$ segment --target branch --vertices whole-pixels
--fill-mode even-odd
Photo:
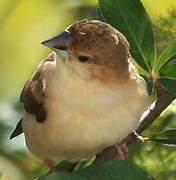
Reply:
[[[160,115],[172,102],[176,97],[172,95],[167,91],[160,86],[158,86],[156,87],[157,93],[157,97],[158,95],[157,101],[154,102],[150,107],[149,111],[146,115],[146,116],[143,117],[142,122],[136,131],[137,133],[141,134],[145,129],[149,127],[156,118],[160,116]]]

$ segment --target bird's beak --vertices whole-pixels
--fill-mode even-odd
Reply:
[[[58,35],[55,36],[49,39],[42,42],[40,43],[43,45],[49,47],[49,48],[54,50],[56,49],[63,50],[67,50],[70,42],[71,42],[71,34],[69,30],[66,30],[64,31]]]

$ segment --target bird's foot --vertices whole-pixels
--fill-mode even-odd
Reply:
[[[129,151],[127,146],[128,142],[126,143],[124,139],[121,143],[115,144],[115,148],[117,152],[117,155],[113,158],[116,159],[124,159],[128,157]],[[131,133],[133,141],[140,143],[144,143],[144,141],[148,138],[144,138],[138,134],[134,131],[134,132]]]
[[[132,135],[133,135],[134,140],[139,143],[144,143],[145,139],[146,138],[144,138],[137,133],[138,132],[133,131]]]
[[[53,172],[56,172],[57,170],[57,169],[54,165],[52,161],[47,159],[48,160],[44,160],[44,161],[47,165],[49,169]]]
[[[122,142],[123,143],[115,144],[116,151],[117,149],[117,155],[113,158],[116,159],[123,159],[127,158],[129,151],[126,143]]]

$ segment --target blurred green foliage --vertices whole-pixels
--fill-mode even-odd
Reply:
[[[158,47],[159,53],[162,50],[171,42],[176,38],[176,12],[175,8],[171,9],[168,10],[168,13],[166,17],[155,17],[154,21],[155,23],[155,28],[154,28],[157,41],[159,42]]]
[[[25,82],[31,74],[40,60],[46,56],[49,51],[39,43],[62,30],[71,23],[77,20],[87,18],[96,18],[96,10],[97,0],[76,0],[72,1],[66,0],[8,0],[9,1],[0,0],[0,20],[1,24],[0,33],[1,48],[0,55],[0,126],[0,180],[20,180],[33,179],[47,173],[47,168],[42,161],[36,158],[29,153],[25,147],[23,135],[13,140],[9,140],[10,133],[21,116],[23,109],[19,103],[19,94]],[[176,147],[166,146],[153,142],[148,142],[143,145],[131,145],[132,154],[129,158],[139,166],[159,180],[176,180]],[[159,52],[174,40],[176,34],[176,3],[172,0],[143,0],[145,6],[151,17],[154,24],[154,30],[157,40],[157,44],[159,48]],[[144,132],[144,135],[149,136],[170,127],[176,127],[176,103],[173,103],[154,123],[150,128]]]

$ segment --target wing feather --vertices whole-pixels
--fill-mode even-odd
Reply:
[[[40,123],[44,121],[45,121],[47,115],[43,104],[45,99],[46,75],[51,69],[51,67],[47,62],[55,61],[53,52],[47,58],[41,62],[36,71],[33,75],[31,79],[27,81],[21,93],[20,98],[20,103],[21,101],[24,105],[25,112],[35,115],[36,119],[36,121]],[[22,118],[18,123],[10,138],[11,139],[16,136],[22,133],[23,133],[22,124]]]

